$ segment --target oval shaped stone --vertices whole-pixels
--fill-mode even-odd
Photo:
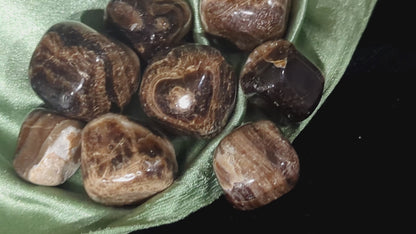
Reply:
[[[173,183],[177,168],[176,156],[173,146],[168,139],[131,120],[124,116],[111,113],[107,113],[89,122],[85,127],[82,133],[81,167],[83,176],[84,188],[91,199],[97,202],[108,205],[119,205],[135,204],[140,202],[167,188]]]
[[[281,39],[286,31],[291,4],[291,0],[267,0],[269,1],[260,0],[200,0],[200,15],[202,27],[206,33],[225,38],[235,44],[241,50],[249,51],[267,40]]]

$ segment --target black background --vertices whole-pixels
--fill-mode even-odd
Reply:
[[[294,190],[270,204],[252,211],[240,211],[233,209],[223,196],[210,205],[201,209],[178,222],[144,230],[137,233],[229,232],[238,233],[321,233],[394,231],[396,233],[403,231],[413,233],[415,228],[410,226],[415,216],[410,201],[410,192],[415,184],[413,163],[415,155],[414,120],[410,115],[415,105],[411,99],[416,69],[416,54],[414,33],[416,12],[413,7],[400,4],[402,1],[379,0],[345,74],[330,96],[302,133],[296,138],[293,144],[300,158],[301,166],[301,176]]]

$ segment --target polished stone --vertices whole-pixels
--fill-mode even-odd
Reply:
[[[274,123],[267,120],[264,120],[252,123],[249,123],[238,128],[224,138],[215,151],[213,165],[215,173],[227,199],[232,203],[235,208],[243,210],[249,210],[257,208],[267,204],[282,196],[291,190],[295,185],[299,176],[299,160],[296,152],[289,142],[281,133]]]
[[[235,107],[237,90],[237,78],[232,68],[219,51],[209,46],[194,44],[188,44],[175,48],[165,57],[150,64],[145,70],[139,92],[141,103],[146,114],[155,119],[166,127],[178,133],[205,138],[210,138],[220,133],[227,123]]]
[[[188,3],[184,0],[172,0],[168,1],[162,0],[142,0],[138,1],[126,0],[111,0],[106,7],[105,21],[109,32],[116,37],[119,38],[127,44],[132,46],[139,55],[143,61],[149,61],[159,53],[163,53],[171,48],[178,46],[182,41],[186,34],[190,31],[192,24],[192,12]]]
[[[102,204],[121,206],[119,205],[137,204],[170,186],[174,180],[178,169],[175,152],[173,146],[168,139],[161,135],[152,131],[122,115],[108,113],[97,118],[89,122],[85,127],[82,134],[81,169],[82,169],[84,188],[91,199]]]
[[[80,151],[81,131],[83,126],[82,122],[64,117],[48,111],[40,109],[36,109],[29,114],[22,125],[18,139],[15,157],[13,165],[18,175],[29,182],[40,185],[55,186],[63,183],[77,171],[80,165]]]
[[[294,45],[287,41],[283,40],[276,40],[267,42],[256,48],[249,56],[244,66],[240,75],[240,82],[244,92],[249,97],[259,97],[277,108],[289,119],[297,122],[305,119],[314,111],[321,98],[324,86],[324,77],[321,71],[311,62],[296,49]]]
[[[258,1],[236,0],[200,0],[200,16],[202,26],[205,32],[228,40],[235,44],[241,50],[249,51],[267,40],[281,39],[286,31],[291,4],[291,0],[278,0]]]
[[[113,110],[123,109],[129,102],[132,95],[136,92],[139,85],[140,71],[140,62],[134,51],[119,42],[113,41],[82,23],[69,21],[55,24],[44,34],[33,53],[29,68],[29,76],[32,88],[47,106],[66,116],[86,121]]]

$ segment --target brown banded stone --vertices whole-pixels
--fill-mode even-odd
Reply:
[[[139,93],[141,103],[146,114],[155,119],[169,128],[188,135],[192,135],[200,137],[212,137],[219,133],[225,126],[234,108],[236,99],[237,85],[236,77],[231,67],[225,60],[219,51],[209,46],[193,44],[187,44],[173,49],[165,58],[155,61],[147,67],[144,73]]]
[[[192,13],[188,3],[184,0],[113,0],[108,3],[106,9],[105,20],[108,28],[112,34],[121,38],[134,48],[144,61],[148,61],[159,52],[163,52],[178,45],[190,30],[192,18]]]
[[[21,127],[18,139],[15,157],[13,165],[18,175],[29,182],[40,185],[53,186],[58,185],[63,183],[77,171],[80,165],[80,153],[81,131],[83,126],[82,122],[64,117],[43,109],[34,109],[26,118]]]
[[[151,131],[147,128],[121,115],[109,113],[101,116],[89,122],[85,127],[82,133],[81,167],[83,176],[84,187],[90,198],[97,202],[108,205],[124,205],[137,203],[169,187],[173,182],[177,169],[176,155],[172,144],[164,137]]]
[[[275,200],[290,191],[295,185],[298,179],[299,173],[299,160],[296,152],[287,139],[283,136],[278,128],[271,121],[265,120],[246,124],[236,129],[224,138],[220,143],[215,151],[213,165],[215,173],[220,184],[225,193],[226,198],[232,203],[235,208],[243,210],[250,210],[267,204]]]
[[[32,88],[45,103],[49,107],[66,116],[87,121],[101,114],[106,113],[113,109],[122,109],[130,101],[132,94],[138,89],[140,74],[140,63],[136,54],[125,45],[111,40],[85,25],[79,22],[63,22],[52,26],[43,36],[32,55],[29,68],[29,76]]]
[[[296,122],[301,121],[308,117],[315,109],[321,98],[324,86],[324,77],[320,70],[296,49],[294,45],[288,41],[284,40],[267,41],[251,52],[240,74],[240,84],[245,94],[249,97],[261,98],[276,108],[289,119]]]
[[[206,33],[225,38],[234,43],[239,49],[248,51],[268,40],[283,38],[286,29],[291,5],[291,0],[270,0],[266,1],[262,0],[201,0],[200,7],[200,15],[203,28]]]

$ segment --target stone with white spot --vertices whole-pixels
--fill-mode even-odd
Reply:
[[[49,186],[54,186],[62,184],[76,172],[80,166],[80,148],[81,132],[84,124],[80,121],[75,120],[41,109],[34,109],[27,117],[21,127],[18,139],[15,157],[13,164],[15,170],[19,176],[28,181],[35,184]]]

